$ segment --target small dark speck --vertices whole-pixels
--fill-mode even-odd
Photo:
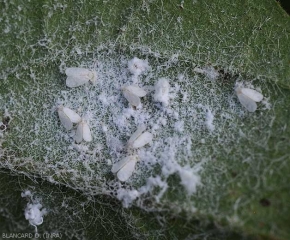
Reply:
[[[9,130],[9,126],[10,120],[11,120],[9,116],[5,116],[7,117],[4,117],[2,121],[2,125],[0,126],[0,130],[3,131]]]
[[[8,116],[7,116],[3,118],[3,123],[4,125],[8,125],[10,121],[10,117]]]
[[[234,179],[237,175],[237,172],[231,172],[231,175]]]
[[[271,203],[268,199],[264,198],[263,197],[260,201],[260,203],[263,207],[267,207],[271,205]]]

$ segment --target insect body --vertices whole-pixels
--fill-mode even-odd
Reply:
[[[68,108],[63,106],[59,106],[57,109],[60,120],[62,124],[67,130],[71,130],[73,126],[73,123],[79,123],[81,121],[81,117],[74,111]]]
[[[71,68],[67,68],[65,72],[67,76],[66,83],[67,86],[71,88],[80,86],[90,81],[95,85],[97,74],[96,72],[85,68],[77,68],[73,67]]]
[[[117,173],[117,176],[120,181],[126,181],[130,178],[133,173],[133,172],[135,169],[136,162],[138,161],[138,156],[136,155],[131,155],[133,156],[128,156],[124,158],[120,161],[114,164],[111,170],[112,173]]]
[[[263,95],[255,90],[247,88],[245,88],[237,87],[235,91],[241,104],[250,112],[252,112],[256,111],[257,107],[257,106],[256,102],[260,102],[263,98]]]
[[[167,106],[169,103],[169,90],[170,86],[166,78],[160,78],[156,84],[155,83],[155,88],[154,101],[159,102],[161,102],[163,106]]]
[[[79,143],[83,140],[87,142],[88,142],[92,141],[92,137],[91,132],[89,126],[85,120],[83,118],[80,123],[79,123],[76,131],[75,140],[78,144]]]
[[[124,86],[122,89],[124,97],[128,100],[131,105],[136,107],[140,105],[141,101],[140,102],[140,97],[144,97],[147,93],[141,88],[135,85],[130,85],[128,86]]]
[[[128,146],[132,148],[139,148],[144,146],[152,141],[153,137],[153,135],[152,134],[148,132],[144,132],[146,128],[145,125],[142,125],[137,128],[137,129],[132,135],[128,141]]]

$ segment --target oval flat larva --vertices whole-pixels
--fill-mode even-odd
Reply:
[[[240,102],[249,112],[253,112],[256,111],[257,107],[257,106],[256,102],[260,102],[263,98],[263,95],[255,90],[247,88],[245,88],[237,87],[235,90],[237,95]]]
[[[135,85],[128,85],[130,86],[126,86],[122,87],[122,89],[124,97],[128,100],[131,105],[136,107],[140,105],[141,101],[140,102],[140,97],[144,97],[147,93],[141,88]]]
[[[166,78],[160,78],[157,83],[156,83],[154,87],[155,89],[154,97],[154,101],[159,102],[161,102],[163,106],[167,106],[169,103],[169,91],[170,87],[169,83]]]
[[[60,120],[62,124],[67,130],[71,130],[73,126],[73,123],[79,123],[81,121],[81,117],[74,111],[68,108],[63,106],[59,106],[57,109],[59,117]]]
[[[89,126],[85,120],[83,118],[80,123],[78,125],[75,136],[75,140],[78,144],[79,143],[83,140],[87,142],[88,142],[92,141],[92,137],[91,132]]]
[[[116,163],[112,166],[111,172],[113,173],[117,173],[117,176],[120,181],[126,181],[130,178],[133,173],[133,172],[135,169],[136,162],[138,161],[138,156],[136,155],[131,155],[133,156],[128,156],[124,158],[120,161]]]
[[[96,72],[85,68],[81,68],[73,67],[71,68],[67,68],[65,72],[67,76],[66,83],[67,86],[72,88],[80,86],[90,81],[95,85],[97,74]]]

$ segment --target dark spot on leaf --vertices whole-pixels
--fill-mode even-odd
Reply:
[[[237,172],[231,172],[231,175],[234,179],[237,175]]]
[[[152,206],[152,201],[149,199],[145,199],[143,202],[144,207],[145,206],[149,206],[147,207]]]
[[[11,118],[8,116],[4,117],[2,120],[2,124],[0,125],[0,129],[1,131],[5,131],[9,130],[9,125]]]
[[[271,203],[268,199],[264,198],[263,197],[260,201],[260,203],[263,207],[267,207],[271,205]]]
[[[236,80],[238,76],[238,74],[232,74],[223,69],[219,69],[217,70],[219,74],[219,81],[223,83],[224,84],[232,84],[232,82]]]
[[[264,227],[265,225],[265,223],[261,222],[259,224],[260,227]]]
[[[3,124],[8,125],[10,121],[11,120],[9,116],[7,116],[3,118]]]

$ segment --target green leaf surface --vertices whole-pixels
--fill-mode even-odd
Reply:
[[[3,33],[0,38],[1,57],[0,62],[0,103],[2,118],[0,137],[0,167],[20,176],[12,176],[2,173],[0,222],[4,222],[1,232],[25,232],[34,230],[24,218],[25,201],[21,196],[22,191],[29,189],[42,198],[43,204],[50,210],[38,230],[42,232],[61,231],[66,238],[91,239],[93,235],[100,239],[240,239],[244,238],[265,239],[289,239],[290,194],[289,187],[290,157],[290,91],[290,18],[275,1],[139,1],[2,1],[0,27]],[[124,144],[138,124],[138,111],[141,117],[151,116],[147,121],[150,131],[155,131],[153,145],[145,147],[135,173],[127,183],[121,185],[110,172],[108,161],[116,162],[125,152],[113,151],[109,144],[114,136]],[[148,88],[149,94],[142,100],[143,110],[136,110],[123,126],[119,125],[124,116],[123,109],[128,107],[118,88],[132,79],[127,69],[127,61],[135,57],[148,60],[151,70],[139,79],[139,83]],[[73,140],[60,124],[55,108],[60,102],[95,120],[91,125],[94,139],[92,143],[84,144],[92,153],[74,149]],[[89,85],[71,90],[65,86],[64,68],[72,66],[80,66],[97,69],[99,80],[96,86]],[[263,93],[265,101],[258,104],[258,110],[253,113],[247,112],[239,103],[233,89],[236,82],[255,88]],[[176,115],[163,112],[153,101],[151,88],[159,77],[167,77],[174,93],[169,108]],[[182,180],[183,174],[189,169],[198,172],[201,182],[190,195]],[[214,130],[210,131],[204,121],[209,110],[214,114]],[[136,190],[141,195],[134,201],[126,200],[131,190]],[[173,164],[176,170],[169,174],[164,172],[169,163]],[[104,94],[111,103],[106,106],[100,99]],[[184,131],[176,131],[180,122],[184,122]],[[102,124],[108,125],[108,133],[101,132]],[[41,178],[33,182],[22,175]],[[122,198],[119,191],[124,191],[126,196]],[[166,120],[167,124],[160,124],[161,119]],[[122,207],[117,198],[129,209]],[[201,69],[204,74],[193,69]],[[146,157],[151,164],[146,165]],[[69,218],[72,224],[66,224]]]

